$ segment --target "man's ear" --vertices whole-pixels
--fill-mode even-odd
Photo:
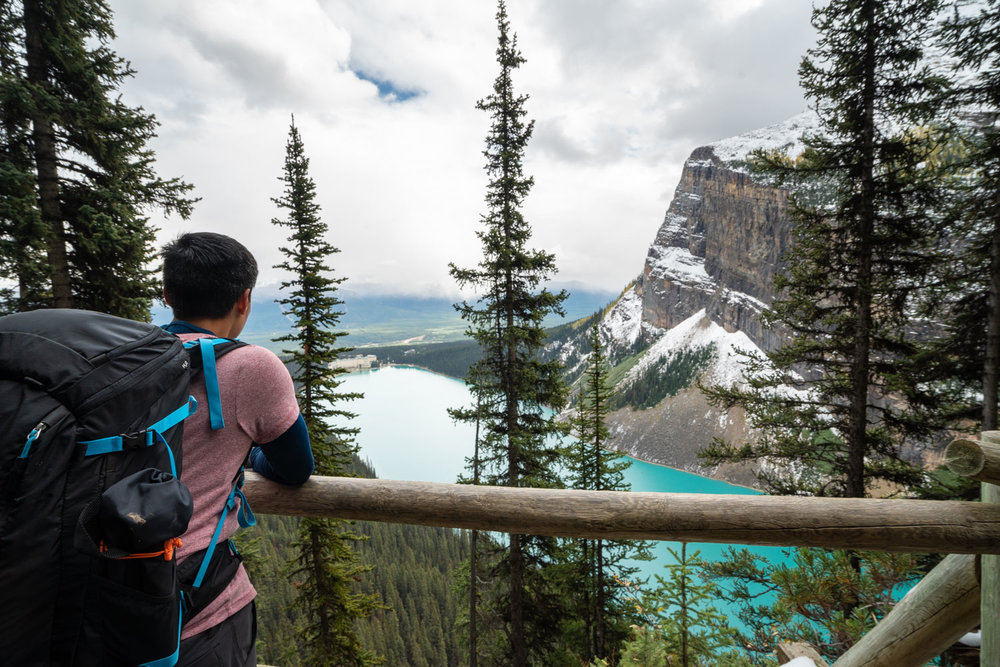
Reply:
[[[249,311],[251,302],[251,289],[247,288],[237,300],[236,307],[239,314],[242,315]]]
[[[168,307],[172,308],[172,305],[165,289],[164,289],[162,293],[162,297],[164,302],[165,302]]]

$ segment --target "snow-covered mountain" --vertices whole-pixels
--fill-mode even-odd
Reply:
[[[744,416],[739,408],[727,411],[710,406],[694,382],[729,385],[743,381],[743,354],[761,355],[779,343],[780,334],[762,327],[759,316],[773,300],[773,278],[790,238],[786,191],[753,181],[746,168],[747,155],[755,149],[782,149],[794,156],[802,152],[801,136],[816,129],[816,117],[810,112],[766,128],[695,149],[686,162],[673,198],[649,249],[640,276],[602,316],[600,330],[613,364],[619,395],[637,383],[653,384],[656,372],[680,372],[672,360],[705,359],[687,379],[688,385],[645,409],[621,408],[609,416],[615,446],[639,458],[744,483],[753,483],[751,468],[731,466],[710,470],[700,466],[696,454],[717,436],[735,442],[747,436]],[[569,368],[581,372],[585,358],[581,335],[554,343]],[[688,374],[691,363],[682,366]]]

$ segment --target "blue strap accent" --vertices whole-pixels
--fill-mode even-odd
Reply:
[[[240,499],[240,508],[238,514],[238,519],[239,525],[243,528],[252,527],[256,525],[256,521],[255,516],[241,488],[237,488],[236,494]]]
[[[235,484],[227,499],[218,521],[214,532],[193,583],[193,588],[199,588],[201,585],[208,568],[209,563],[219,540],[225,520],[229,512],[235,505],[235,498],[238,488]]]
[[[155,443],[154,433],[158,434],[172,427],[195,412],[197,408],[197,402],[194,398],[189,396],[188,400],[184,405],[143,431],[138,433],[134,436],[143,435],[146,447]],[[86,445],[85,456],[93,456],[122,451],[124,447],[124,443],[127,436],[118,435],[87,441],[83,441],[79,444]]]
[[[183,625],[183,620],[184,608],[186,604],[183,599],[183,593],[181,593],[182,598],[178,606],[178,625],[177,646],[174,652],[170,655],[163,658],[144,663],[139,667],[172,667],[178,663],[179,655],[181,632]]]
[[[189,396],[187,401],[184,405],[151,426],[146,430],[162,433],[177,425],[196,412],[198,406],[197,401],[193,396]]]
[[[228,339],[210,338],[203,338],[198,340],[202,361],[209,411],[211,430],[219,430],[225,426],[222,410],[220,390],[216,367],[216,358],[213,345],[228,342]]]
[[[206,551],[192,585],[195,588],[200,588],[215,549],[219,541],[226,517],[236,506],[236,499],[240,498],[240,508],[237,516],[240,527],[247,528],[256,525],[256,519],[242,490],[244,479],[242,467],[238,478],[228,496],[218,521],[209,545]]]
[[[45,427],[44,424],[40,424],[34,428],[28,436],[19,458],[27,458],[32,445],[39,436]]]
[[[179,476],[176,467],[175,458],[171,448],[163,436],[159,431],[152,431],[156,436],[159,441],[163,444],[167,451],[170,465],[171,473],[175,478]]]
[[[87,446],[85,456],[92,456],[105,454],[122,451],[123,447],[123,439],[120,435],[79,443]]]

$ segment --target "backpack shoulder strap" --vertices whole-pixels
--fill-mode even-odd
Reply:
[[[216,362],[218,358],[234,350],[248,344],[238,340],[222,338],[200,338],[183,343],[184,347],[189,350],[191,358],[191,368],[193,373],[202,372],[204,376],[211,428],[217,430],[224,428],[225,424],[222,409],[221,394],[216,367]]]

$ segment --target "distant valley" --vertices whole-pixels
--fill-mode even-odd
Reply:
[[[466,326],[456,310],[452,299],[440,297],[427,298],[398,295],[367,295],[344,290],[338,294],[344,302],[340,328],[349,334],[342,340],[346,345],[358,348],[363,346],[400,344],[419,345],[463,340]],[[274,287],[264,286],[254,293],[252,315],[241,337],[245,341],[279,351],[282,346],[271,341],[289,330],[291,323],[275,300],[279,295]],[[551,327],[589,316],[603,308],[618,295],[618,291],[604,291],[566,288],[570,296],[565,303],[566,317],[553,316],[546,320],[545,325]],[[161,304],[155,304],[153,310],[153,322],[159,324],[169,321],[170,311]]]

